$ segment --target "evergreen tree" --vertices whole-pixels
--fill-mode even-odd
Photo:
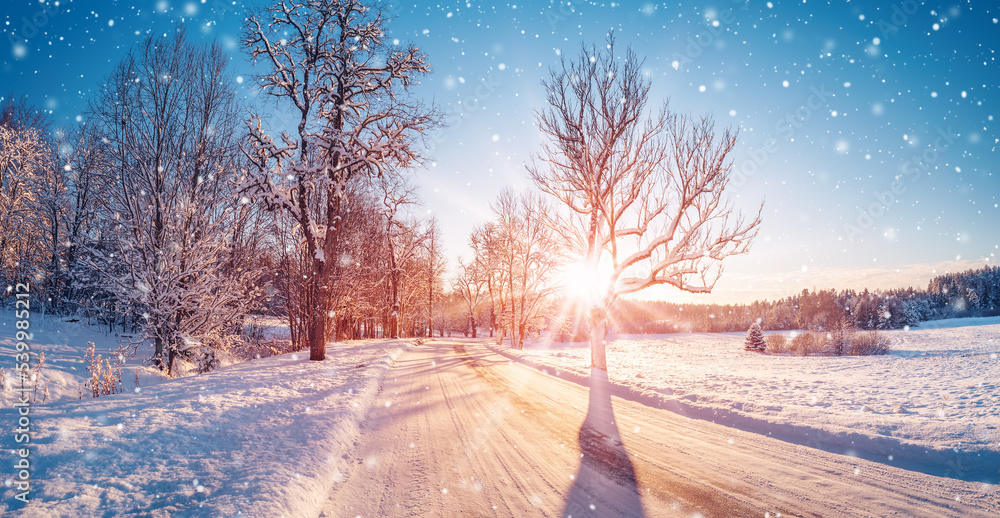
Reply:
[[[754,322],[749,329],[745,343],[745,350],[759,352],[764,352],[766,345],[762,329],[759,322]]]

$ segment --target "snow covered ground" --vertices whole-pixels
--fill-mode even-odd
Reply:
[[[45,362],[41,371],[41,387],[47,382],[49,393],[46,402],[53,402],[80,398],[84,382],[89,376],[84,359],[89,342],[95,343],[95,353],[107,359],[117,347],[119,337],[106,331],[76,320],[68,323],[66,318],[56,317],[36,313],[30,316],[32,338],[29,342],[33,356],[32,365],[40,352],[44,352]],[[7,408],[12,397],[11,374],[14,365],[15,343],[14,314],[12,310],[0,312],[0,365],[5,371],[5,380],[0,392],[0,404]],[[152,368],[144,366],[139,357],[128,360],[123,373],[124,387],[129,390],[134,388],[137,373],[140,386],[149,386],[165,379]],[[42,399],[43,388],[39,388],[39,400]]]
[[[930,321],[913,330],[887,332],[894,346],[888,355],[867,357],[819,357],[773,356],[743,351],[743,333],[609,336],[608,357],[610,376],[624,397],[642,400],[691,416],[799,443],[939,475],[969,480],[1000,481],[1000,318]],[[510,350],[506,344],[496,350],[563,377],[578,378],[587,375],[590,351],[587,343],[561,344],[538,340],[528,343],[523,351]]]
[[[326,362],[309,362],[305,353],[283,355],[228,366],[206,375],[167,380],[135,359],[128,367],[141,374],[139,390],[135,390],[132,374],[125,377],[126,394],[78,399],[85,372],[82,355],[89,340],[105,355],[117,339],[82,324],[41,317],[33,321],[35,351],[45,350],[47,365],[42,379],[51,379],[49,403],[31,407],[32,503],[20,511],[23,516],[145,515],[150,516],[306,516],[318,513],[333,482],[343,479],[366,410],[376,403],[381,379],[406,346],[405,341],[365,341],[331,344]],[[655,336],[618,336],[609,344],[609,363],[617,394],[688,416],[940,476],[999,483],[1000,449],[1000,318],[930,322],[918,329],[888,332],[894,348],[887,356],[858,358],[767,356],[743,351],[743,334],[682,334]],[[565,378],[582,379],[590,373],[588,344],[554,344],[535,340],[523,352],[500,348],[505,354]],[[4,464],[13,465],[15,458],[13,393],[8,386],[0,420],[7,431],[0,438]],[[0,318],[0,365],[13,367],[13,321]],[[15,509],[13,480],[5,477],[0,515]],[[281,322],[270,322],[267,333],[281,333]]]
[[[108,333],[106,327],[92,326],[76,318],[36,314],[31,315],[31,330],[33,337],[30,341],[33,355],[44,351],[45,363],[41,370],[41,387],[48,383],[49,393],[45,402],[56,402],[88,396],[83,384],[89,377],[84,358],[89,342],[95,343],[95,352],[105,359],[109,358],[120,342],[125,343],[134,339],[132,334]],[[151,346],[147,344],[126,360],[123,372],[123,388],[130,391],[135,388],[137,374],[140,387],[149,387],[167,380],[158,370],[149,365],[148,360],[152,353]],[[9,402],[13,394],[10,373],[14,365],[15,344],[14,311],[0,312],[0,365],[5,371],[5,379],[0,394],[0,406],[4,397]],[[288,340],[288,324],[278,317],[259,316],[254,318],[248,326],[258,327],[262,337],[267,340]],[[179,365],[179,370],[184,374],[190,374],[191,365]],[[43,388],[39,388],[39,401],[42,397]],[[224,359],[223,364],[231,364],[230,359]]]
[[[125,377],[126,394],[79,400],[78,389],[83,377],[82,351],[88,340],[98,342],[98,352],[111,346],[115,339],[78,323],[44,322],[41,318],[33,320],[35,351],[44,350],[54,385],[49,403],[31,407],[31,504],[21,510],[21,516],[106,516],[132,514],[147,516],[314,516],[327,495],[330,481],[336,481],[358,434],[358,423],[375,399],[381,378],[406,345],[403,341],[364,341],[330,344],[325,362],[309,362],[307,353],[288,354],[232,365],[205,375],[152,382],[156,372],[135,391],[133,377]],[[0,409],[0,421],[6,431],[0,438],[4,466],[12,466],[16,460],[13,428],[18,416],[9,404]],[[12,324],[0,327],[0,363],[12,368]],[[0,516],[16,509],[10,469],[5,474]]]

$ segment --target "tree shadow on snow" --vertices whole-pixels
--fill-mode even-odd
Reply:
[[[634,467],[621,439],[612,406],[610,387],[607,372],[599,369],[592,369],[589,381],[589,401],[588,412],[579,431],[578,440],[582,455],[581,463],[568,496],[563,516],[581,517],[588,516],[643,516]]]

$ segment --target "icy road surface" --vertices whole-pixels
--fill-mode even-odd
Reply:
[[[436,341],[409,348],[388,372],[378,399],[363,425],[356,449],[348,456],[349,468],[331,483],[331,497],[322,516],[773,516],[806,515],[839,516],[996,516],[1000,511],[995,485],[943,478],[801,446],[695,419],[610,396],[606,380],[591,381],[589,387],[558,379],[504,358],[473,341]]]

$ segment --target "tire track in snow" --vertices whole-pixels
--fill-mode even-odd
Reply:
[[[809,515],[836,516],[877,515],[991,516],[998,508],[994,493],[974,483],[939,478],[779,441],[767,437],[685,417],[615,397],[611,399],[625,460],[618,451],[595,448],[593,442],[607,439],[585,434],[584,413],[588,411],[587,388],[512,362],[471,341],[431,342],[409,349],[386,378],[384,397],[391,397],[392,405],[373,407],[354,457],[362,460],[378,451],[375,467],[355,461],[344,482],[333,486],[326,516],[559,516],[573,508],[573,516],[686,515],[718,516]],[[619,464],[627,460],[634,466],[634,478],[610,471],[597,457]],[[627,503],[639,493],[641,509]]]

